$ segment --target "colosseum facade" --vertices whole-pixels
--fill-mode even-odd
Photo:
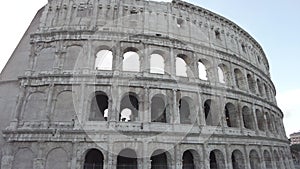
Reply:
[[[0,138],[0,168],[5,169],[192,169],[288,169],[294,168],[283,124],[283,112],[278,108],[275,97],[276,91],[270,77],[268,60],[262,48],[254,38],[233,22],[208,10],[180,0],[174,0],[169,3],[144,0],[48,0],[48,4],[39,11],[1,74],[0,88],[1,98],[0,128],[3,133]]]

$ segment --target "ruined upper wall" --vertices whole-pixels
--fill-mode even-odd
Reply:
[[[203,8],[179,0],[175,0],[170,3],[141,0],[96,0],[92,1],[88,0],[49,0],[42,18],[40,28],[38,33],[66,31],[70,32],[74,31],[91,31],[94,35],[98,32],[114,32],[132,34],[144,34],[154,36],[167,37],[211,48],[237,56],[259,68],[264,72],[269,75],[269,65],[266,57],[261,47],[254,38],[251,37],[247,32],[231,21],[221,16]]]

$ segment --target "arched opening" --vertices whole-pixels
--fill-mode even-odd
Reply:
[[[84,164],[84,169],[103,169],[104,156],[103,156],[102,152],[96,149],[92,149],[88,151],[85,157]]]
[[[245,169],[245,164],[243,156],[244,155],[240,152],[242,151],[237,150],[233,151],[233,152],[231,157],[233,169]]]
[[[170,156],[167,151],[161,150],[156,150],[151,156],[150,161],[151,159],[151,169],[171,169],[170,165],[169,167],[170,160]]]
[[[250,92],[255,94],[256,92],[255,85],[255,81],[251,75],[249,73],[247,76],[248,85]]]
[[[250,165],[251,169],[261,169],[261,164],[259,156],[257,152],[258,151],[252,150],[251,149],[249,156],[250,161]]]
[[[65,92],[61,92],[57,97],[56,102],[55,100],[54,113],[53,120],[55,121],[59,121],[63,122],[68,121],[72,121],[72,119],[74,119],[75,112],[75,108],[74,106],[72,92],[70,91],[63,91]]]
[[[177,76],[187,77],[188,73],[187,75],[187,64],[185,60],[186,56],[184,55],[178,55],[176,58],[176,76]]]
[[[138,72],[140,71],[140,59],[139,55],[136,51],[132,50],[130,50],[125,53],[124,52],[123,59],[123,71],[127,71]]]
[[[63,169],[68,168],[68,162],[69,160],[67,152],[63,149],[61,148],[57,148],[52,150],[51,150],[47,156],[46,163],[46,168],[44,169]]]
[[[206,80],[208,80],[207,72],[207,68],[206,67],[200,59],[198,62],[198,63],[199,79],[204,80],[208,81]]]
[[[218,78],[219,82],[224,84],[225,82],[226,84],[225,78],[225,74],[223,70],[219,65],[217,69],[218,73]]]
[[[263,84],[259,81],[261,80],[257,79],[257,84],[259,93],[262,98],[264,95]]]
[[[196,169],[195,165],[195,161],[193,160],[195,160],[193,155],[191,151],[188,150],[184,152],[182,159],[182,169]]]
[[[190,98],[185,97],[179,100],[179,106],[180,122],[182,124],[191,124],[192,122],[191,111],[192,113],[192,106],[194,105],[191,105],[192,103]]]
[[[259,130],[263,131],[267,130],[265,128],[265,124],[266,124],[264,115],[260,110],[256,109],[256,115],[258,128]]]
[[[234,69],[235,78],[236,86],[240,89],[244,90],[245,88],[245,81],[243,73],[238,69]]]
[[[29,169],[33,168],[34,164],[34,155],[31,149],[27,148],[21,148],[23,149],[19,149],[15,155],[12,162],[12,169]]]
[[[131,149],[124,149],[126,150],[122,150],[119,154],[117,158],[117,169],[138,169],[137,156],[135,151]]]
[[[97,70],[112,70],[112,66],[113,56],[112,51],[108,50],[103,50],[99,51],[96,55],[95,64],[94,68]]]
[[[94,96],[91,101],[90,113],[89,120],[92,121],[107,121],[108,115],[108,106],[109,102],[108,101],[108,97],[105,92],[100,91],[96,91],[98,92],[95,92]]]
[[[267,99],[271,100],[270,99],[270,93],[269,89],[265,83],[264,86],[264,87]]]
[[[152,122],[168,123],[169,119],[167,117],[168,107],[166,101],[167,101],[165,97],[166,96],[160,95],[155,95],[151,100],[151,122]]]
[[[225,115],[226,123],[228,127],[239,127],[238,122],[238,116],[235,106],[231,103],[227,103],[225,107]]]
[[[25,105],[25,107],[23,115],[23,120],[26,121],[38,121],[43,120],[41,116],[42,112],[45,110],[46,104],[45,98],[45,94],[40,92],[34,92],[36,93],[31,93],[27,99],[27,101]]]
[[[243,119],[244,127],[248,129],[254,129],[254,121],[252,113],[248,107],[246,106],[245,105],[242,109],[242,113]]]
[[[120,109],[121,111],[119,117],[120,118],[119,120],[123,122],[137,121],[138,120],[139,102],[137,97],[136,94],[132,93],[128,93],[123,97],[121,101],[121,105]]]
[[[274,150],[274,155],[276,167],[277,169],[281,169],[281,160],[276,150]]]
[[[165,62],[164,57],[159,54],[152,54],[150,57],[150,73],[159,74],[165,74]]]
[[[271,118],[269,113],[267,112],[265,113],[266,117],[267,126],[269,131],[272,132],[274,131]]]
[[[213,150],[212,152],[211,150],[209,157],[210,169],[224,169],[225,167],[225,162],[224,157],[221,151],[219,150]]]
[[[213,117],[214,119],[212,112],[213,114],[212,109],[212,100],[209,99],[205,101],[204,104],[204,109],[205,117],[206,125],[210,125],[210,126],[214,125],[213,122]]]
[[[270,154],[266,149],[264,152],[264,156],[265,168],[268,169],[272,169],[272,162]]]

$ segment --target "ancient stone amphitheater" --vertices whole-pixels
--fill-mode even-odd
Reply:
[[[293,169],[289,146],[282,121],[283,113],[277,106],[275,98],[276,92],[270,77],[268,61],[262,48],[254,38],[233,22],[217,14],[197,6],[178,0],[174,0],[169,3],[139,0],[49,0],[47,5],[39,11],[1,74],[0,88],[1,100],[0,128],[2,132],[0,139],[0,159],[2,169],[193,169]]]

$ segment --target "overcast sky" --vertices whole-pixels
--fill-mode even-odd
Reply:
[[[250,0],[246,1],[236,0],[189,0],[187,1],[203,7],[221,15],[231,20],[240,26],[253,36],[262,46],[268,58],[270,64],[272,80],[275,84],[277,91],[277,98],[278,104],[285,114],[284,121],[288,136],[292,133],[300,130],[300,58],[299,54],[300,46],[300,0]],[[48,2],[46,0],[8,0],[1,3],[2,9],[0,10],[1,24],[0,30],[1,38],[1,52],[0,71],[2,69],[23,35],[37,11]]]

